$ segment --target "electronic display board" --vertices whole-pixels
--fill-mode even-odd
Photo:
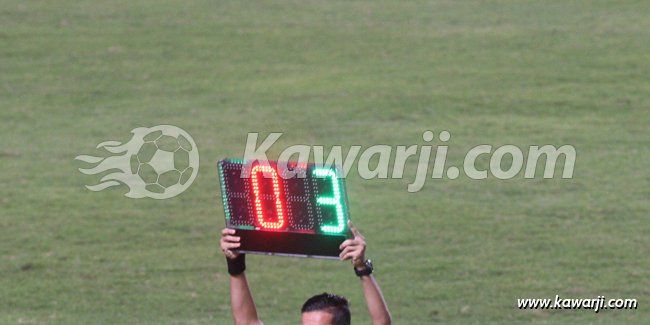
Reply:
[[[275,161],[244,161],[240,159],[225,159],[218,162],[222,198],[226,220],[226,226],[236,230],[236,235],[241,237],[240,252],[332,258],[338,258],[340,244],[349,237],[348,225],[349,215],[345,185],[338,168],[292,162],[279,163]]]

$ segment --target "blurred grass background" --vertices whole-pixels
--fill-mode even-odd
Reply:
[[[372,1],[32,1],[0,0],[0,269],[0,323],[229,323],[228,280],[217,237],[224,224],[216,171],[217,159],[242,155],[247,132],[286,132],[272,152],[292,144],[419,144],[424,130],[450,130],[448,166],[461,166],[465,151],[478,144],[575,145],[578,153],[574,179],[494,180],[430,180],[418,194],[406,192],[415,163],[404,180],[364,180],[353,176],[347,180],[352,217],[367,238],[376,273],[397,324],[454,323],[644,323],[650,316],[649,202],[650,192],[650,101],[650,4],[646,1]],[[178,197],[164,201],[124,198],[125,187],[94,193],[82,187],[98,180],[77,172],[76,154],[100,154],[93,146],[104,140],[127,141],[133,127],[175,124],[192,134],[201,152],[201,170],[192,187]],[[328,261],[252,256],[248,260],[249,278],[260,314],[267,324],[296,323],[303,300],[326,290],[350,297],[355,324],[368,321],[359,283],[348,264]],[[617,311],[523,311],[515,308],[516,298],[552,297],[556,294],[566,297],[638,298],[640,309]]]

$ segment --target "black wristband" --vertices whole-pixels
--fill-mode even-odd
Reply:
[[[227,262],[228,269],[228,273],[233,276],[239,275],[240,274],[244,272],[246,268],[245,259],[245,254],[239,254],[236,258],[232,259],[226,258]]]

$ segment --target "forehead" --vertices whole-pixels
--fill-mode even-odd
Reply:
[[[311,311],[302,313],[301,319],[303,325],[328,325],[332,324],[333,317],[332,314],[326,311]]]

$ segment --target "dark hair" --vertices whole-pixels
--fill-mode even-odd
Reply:
[[[316,295],[308,299],[302,306],[301,313],[316,311],[325,311],[331,313],[333,317],[332,325],[349,325],[351,321],[351,317],[348,302],[346,298],[338,295],[327,293],[321,293],[323,294]]]

